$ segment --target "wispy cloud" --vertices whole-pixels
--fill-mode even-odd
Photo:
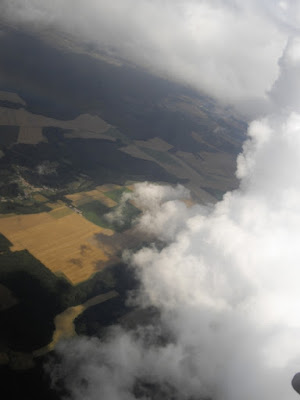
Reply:
[[[256,0],[241,1],[231,0],[165,0],[125,0],[114,2],[103,0],[74,1],[70,0],[54,0],[50,2],[42,2],[35,0],[4,0],[0,7],[1,15],[16,23],[21,23],[36,29],[44,28],[59,29],[75,35],[82,41],[89,41],[129,61],[145,67],[164,76],[184,82],[223,101],[232,103],[244,110],[260,110],[262,106],[267,107],[268,99],[268,92],[278,77],[279,71],[278,63],[284,53],[290,35],[299,32],[300,11],[298,1]]]

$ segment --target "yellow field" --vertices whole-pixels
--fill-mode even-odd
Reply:
[[[65,206],[61,207],[54,209],[48,213],[52,216],[52,217],[57,219],[62,218],[73,213],[73,211],[69,208],[70,207]]]
[[[64,274],[72,284],[76,284],[89,278],[106,263],[109,262],[109,256],[101,249],[96,246],[92,239],[95,234],[113,235],[113,231],[99,227],[88,221],[81,216],[75,213],[56,219],[52,217],[50,213],[10,216],[12,217],[1,218],[0,231],[13,245],[10,250],[14,251],[28,249],[32,255],[41,261],[48,268],[55,273]]]
[[[96,189],[89,191],[85,192],[81,192],[69,195],[66,195],[67,198],[72,201],[75,206],[78,206],[89,202],[94,200],[98,200],[100,201],[105,205],[109,207],[113,207],[117,205],[117,203],[113,200],[107,197],[103,192],[119,188],[119,187],[115,185],[112,189],[110,185],[108,190],[107,186],[103,186],[105,190],[102,189],[102,186],[98,186]]]
[[[76,336],[74,321],[79,315],[90,307],[104,302],[114,298],[120,294],[113,290],[106,293],[98,295],[92,298],[86,302],[80,305],[70,307],[61,313],[56,316],[54,320],[55,326],[55,330],[53,334],[52,341],[47,345],[33,352],[33,357],[38,357],[44,355],[53,350],[56,345],[60,340]]]

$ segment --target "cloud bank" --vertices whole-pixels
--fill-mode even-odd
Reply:
[[[244,111],[267,109],[271,107],[269,92],[279,76],[279,68],[290,44],[289,37],[299,33],[300,9],[298,0],[283,1],[271,0],[250,0],[244,1],[230,0],[125,0],[114,2],[103,0],[54,0],[50,2],[42,2],[38,0],[2,0],[0,7],[2,17],[14,23],[19,23],[36,30],[43,29],[58,29],[74,35],[84,42],[94,43],[99,48],[133,63],[147,68],[163,76],[185,83],[226,103],[234,104]]]

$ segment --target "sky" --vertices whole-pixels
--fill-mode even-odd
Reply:
[[[123,198],[124,202],[131,197],[143,211],[136,227],[141,234],[149,234],[165,243],[165,248],[146,247],[135,253],[125,252],[124,258],[134,269],[141,282],[141,288],[131,301],[143,306],[154,305],[161,311],[161,317],[159,325],[125,332],[119,325],[112,328],[108,339],[104,343],[95,338],[81,338],[59,343],[57,350],[62,362],[50,366],[53,382],[63,378],[73,400],[135,400],[137,382],[158,383],[163,397],[181,400],[209,398],[216,400],[291,400],[299,398],[290,383],[294,374],[300,370],[300,287],[300,176],[300,3],[296,0],[277,1],[273,0],[132,0],[108,1],[54,0],[50,3],[31,0],[3,0],[0,12],[11,21],[39,29],[48,28],[62,29],[130,61],[175,80],[185,82],[219,100],[251,115],[247,139],[237,160],[237,176],[240,181],[239,189],[226,193],[223,200],[213,205],[195,205],[188,208],[182,200],[189,195],[183,186],[172,187],[141,183],[136,185],[133,194]],[[170,340],[165,344],[159,339],[166,334]]]

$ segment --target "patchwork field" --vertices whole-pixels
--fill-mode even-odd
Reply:
[[[88,221],[80,215],[74,212],[66,216],[66,210],[69,214],[72,211],[67,207],[63,207],[55,209],[49,213],[10,216],[1,219],[1,231],[13,245],[11,248],[12,251],[27,249],[32,255],[38,259],[48,268],[55,273],[64,275],[73,284],[77,284],[88,279],[97,271],[105,266],[109,261],[109,256],[102,250],[94,245],[93,238],[95,234],[112,235],[114,231],[99,227]]]
[[[117,205],[117,202],[112,199],[103,193],[107,192],[111,191],[111,190],[120,188],[120,186],[116,185],[102,185],[104,186],[99,186],[95,189],[90,191],[76,193],[74,194],[66,195],[65,197],[72,201],[72,203],[76,206],[82,205],[86,203],[90,202],[94,200],[98,200],[100,201],[106,206],[111,208]]]
[[[17,109],[8,108],[0,106],[0,125],[7,126],[16,126],[20,127],[17,143],[34,144],[47,141],[42,133],[43,127],[51,126],[70,130],[69,137],[76,137],[106,139],[115,140],[115,138],[104,134],[110,130],[111,126],[99,117],[87,114],[83,114],[72,120],[63,121],[30,113],[23,108]],[[12,97],[16,102],[18,98]],[[1,99],[1,91],[0,93],[0,101]],[[4,96],[2,91],[2,98]]]
[[[128,186],[110,185],[102,185],[104,186],[99,186],[94,190],[86,192],[81,192],[65,196],[67,199],[72,201],[73,209],[89,221],[103,228],[114,230],[112,231],[122,232],[130,228],[133,220],[135,219],[140,212],[130,201],[122,205],[122,212],[116,217],[112,217],[111,213],[118,212],[117,210],[124,193],[132,192],[132,187]]]
[[[68,215],[70,215],[74,212],[68,207],[66,206],[62,206],[54,209],[49,213],[51,216],[52,217],[58,219],[62,218]]]

